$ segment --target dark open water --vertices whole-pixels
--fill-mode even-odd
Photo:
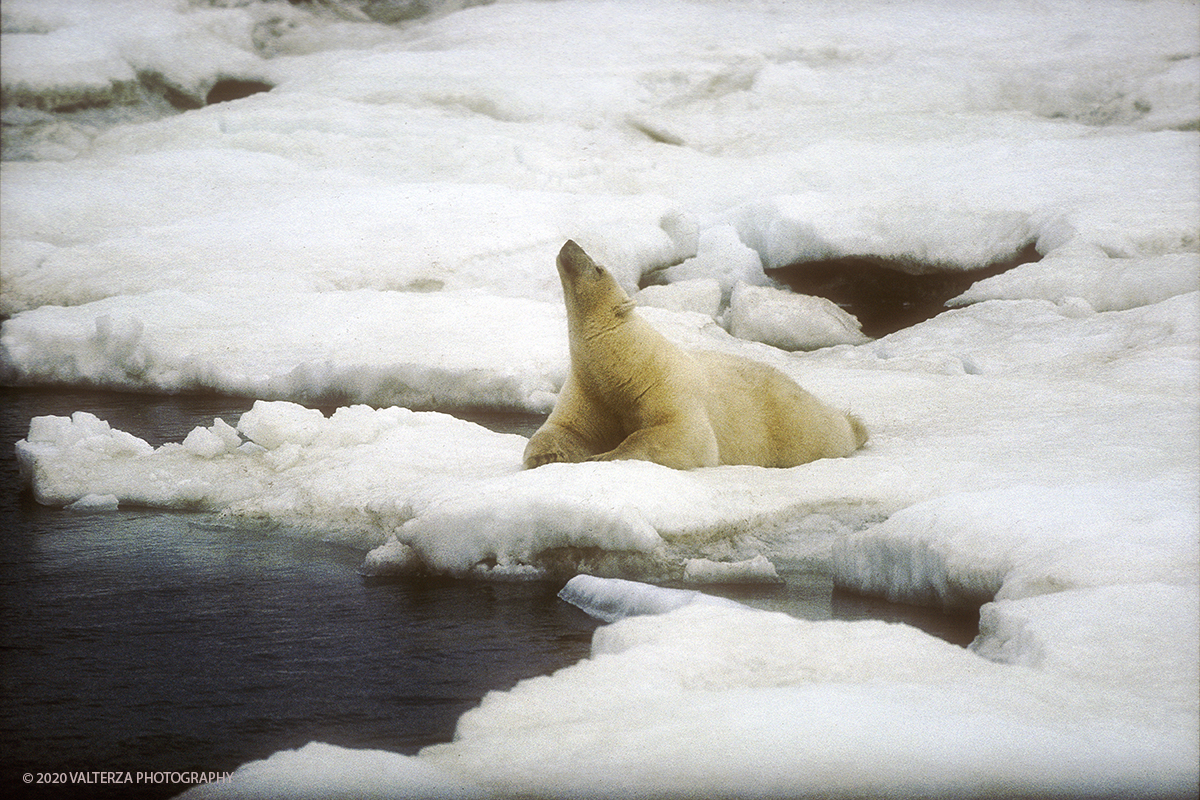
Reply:
[[[162,398],[99,392],[0,389],[0,786],[8,797],[169,797],[187,787],[25,786],[23,773],[115,771],[232,771],[242,763],[314,741],[408,753],[451,738],[457,718],[490,691],[507,689],[521,679],[552,672],[587,656],[596,622],[556,597],[560,584],[421,579],[369,584],[356,574],[361,552],[306,539],[217,525],[211,516],[135,510],[90,515],[39,507],[19,487],[13,444],[27,433],[30,417],[86,410],[154,444],[181,440],[192,428],[219,416],[234,425],[249,401],[211,396]],[[976,616],[953,617],[838,592],[818,569],[793,568],[784,587],[729,587],[710,591],[811,619],[877,618],[910,622],[960,645],[976,635]],[[527,433],[537,419],[490,417],[484,423]]]

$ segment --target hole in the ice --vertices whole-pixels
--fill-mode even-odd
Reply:
[[[224,79],[219,81],[209,90],[205,101],[208,105],[240,99],[259,93],[270,91],[274,87],[270,84],[263,81],[234,79]]]
[[[146,71],[138,74],[141,84],[151,94],[160,96],[178,111],[196,110],[208,105],[240,99],[259,93],[270,91],[274,86],[263,81],[232,78],[219,79],[203,97],[174,85],[158,72]]]
[[[984,267],[965,271],[934,271],[911,262],[872,256],[850,256],[818,261],[799,262],[766,271],[769,276],[802,294],[819,296],[831,300],[858,318],[866,335],[877,338],[929,319],[945,311],[945,302],[967,290],[973,283],[1002,273],[1022,264],[1038,261],[1041,257],[1031,242],[1009,258],[994,262]]]
[[[836,587],[831,591],[831,605],[833,618],[847,621],[870,620],[907,624],[943,640],[961,647],[968,647],[979,634],[979,607],[943,609],[935,607],[893,602],[882,598],[863,595]]]

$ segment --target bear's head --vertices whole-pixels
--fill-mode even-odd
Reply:
[[[608,270],[593,261],[581,247],[572,240],[568,240],[561,249],[557,258],[557,266],[563,289],[569,319],[574,324],[586,321],[597,322],[623,318],[633,309],[635,305]]]

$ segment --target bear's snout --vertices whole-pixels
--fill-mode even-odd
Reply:
[[[560,270],[571,276],[579,275],[583,269],[594,265],[591,259],[581,247],[572,240],[568,240],[560,250],[557,259],[557,264]]]

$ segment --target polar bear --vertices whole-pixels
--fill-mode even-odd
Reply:
[[[867,431],[859,419],[830,408],[773,367],[727,354],[684,351],[667,340],[635,312],[633,302],[605,268],[597,264],[573,241],[567,241],[556,258],[567,310],[571,368],[551,415],[531,438],[523,454],[528,469],[552,462],[640,459],[679,469],[724,465],[794,466],[821,458],[847,456],[867,441]]]

